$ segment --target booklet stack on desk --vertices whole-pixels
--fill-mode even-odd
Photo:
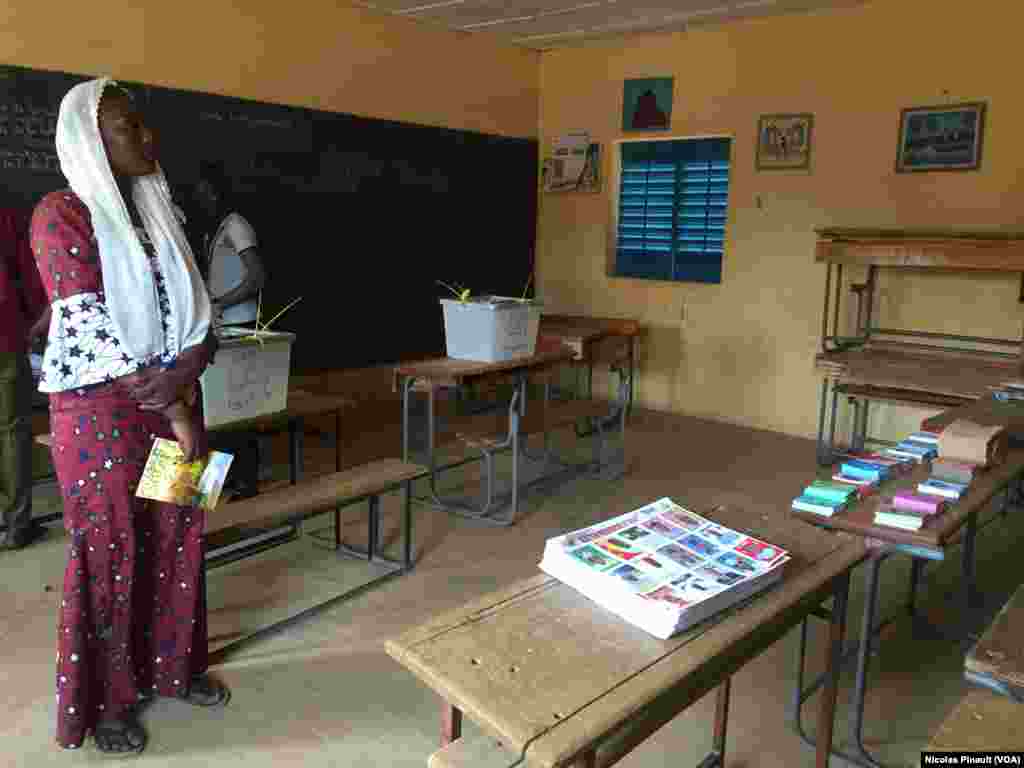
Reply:
[[[782,576],[782,565],[790,559],[786,550],[723,526],[683,508],[666,497],[640,509],[587,528],[549,539],[539,568],[628,621],[660,639],[667,638],[773,584]]]
[[[993,385],[989,387],[994,399],[1002,401],[1024,401],[1024,381],[1020,380],[1003,381],[997,386]]]
[[[946,507],[946,503],[942,498],[906,491],[900,491],[890,498],[882,499],[876,512],[875,519],[876,524],[884,525],[914,531],[918,530],[926,524],[927,520],[942,513]]]
[[[939,435],[922,430],[914,433],[905,438],[892,448],[885,449],[885,454],[900,459],[909,459],[919,463],[932,459],[938,455]]]

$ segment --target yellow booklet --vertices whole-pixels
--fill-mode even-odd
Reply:
[[[206,457],[187,463],[183,461],[183,452],[176,441],[156,437],[145,466],[136,493],[137,497],[186,506],[197,506],[208,511],[214,509],[220,497],[233,455],[210,450]]]

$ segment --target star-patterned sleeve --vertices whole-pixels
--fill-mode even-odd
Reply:
[[[43,374],[39,388],[42,392],[59,392],[107,382],[137,371],[140,364],[122,350],[106,307],[102,281],[102,272],[88,209],[71,191],[48,194],[35,209],[30,230],[32,250],[50,302],[52,316],[43,363]]]

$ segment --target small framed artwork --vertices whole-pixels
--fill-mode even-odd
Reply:
[[[780,114],[762,115],[758,122],[756,157],[756,170],[794,170],[809,169],[812,140],[813,115],[806,113],[798,114]]]
[[[647,131],[670,130],[674,77],[660,78],[631,79],[624,81],[623,122],[623,131]]]
[[[977,170],[980,166],[982,141],[984,126],[985,102],[903,109],[901,113],[896,172],[907,172],[941,170]]]

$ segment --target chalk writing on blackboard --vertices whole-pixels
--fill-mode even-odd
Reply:
[[[241,112],[227,112],[208,111],[200,113],[200,120],[205,121],[210,121],[244,123],[254,126],[267,127],[286,130],[294,127],[292,122],[285,120],[280,120],[265,118],[253,117]]]

